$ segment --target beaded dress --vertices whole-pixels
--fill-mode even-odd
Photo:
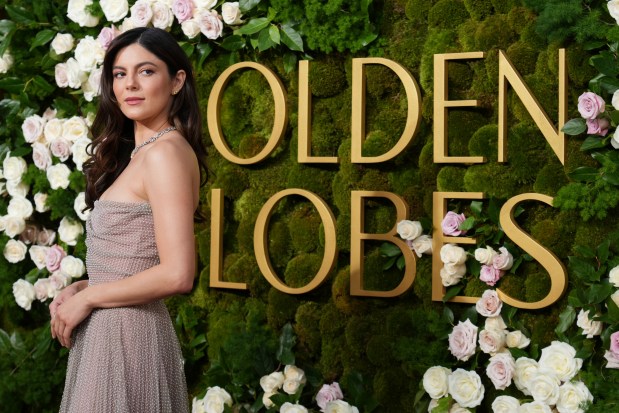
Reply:
[[[144,305],[94,310],[75,330],[68,362],[65,386],[60,413],[188,413],[187,391],[180,348],[168,311],[161,299]],[[159,260],[155,239],[152,212],[149,203],[131,203],[97,200],[86,223],[87,233],[86,241],[87,251],[86,264],[89,276],[89,286],[113,281],[127,277],[158,264]]]

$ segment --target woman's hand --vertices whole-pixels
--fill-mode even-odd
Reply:
[[[78,292],[72,294],[69,291],[62,301],[55,308],[51,322],[52,337],[57,338],[62,346],[70,348],[71,344],[71,337],[73,330],[93,311],[84,298],[84,294]]]
[[[86,287],[88,280],[83,280],[71,284],[63,289],[53,300],[49,306],[50,316],[53,319],[58,308],[61,304]]]

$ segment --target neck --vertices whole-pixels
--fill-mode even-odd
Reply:
[[[162,130],[170,126],[166,119],[165,121],[154,124],[154,126],[150,125],[143,124],[135,122],[134,125],[134,135],[135,145],[137,146],[143,143]]]

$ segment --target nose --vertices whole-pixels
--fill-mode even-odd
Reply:
[[[138,85],[137,75],[127,75],[126,78],[125,86],[127,90],[135,90],[138,88],[139,84]]]

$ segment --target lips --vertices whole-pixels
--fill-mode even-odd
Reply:
[[[143,98],[133,97],[129,97],[125,99],[125,103],[129,105],[135,105],[140,103],[144,100]]]

